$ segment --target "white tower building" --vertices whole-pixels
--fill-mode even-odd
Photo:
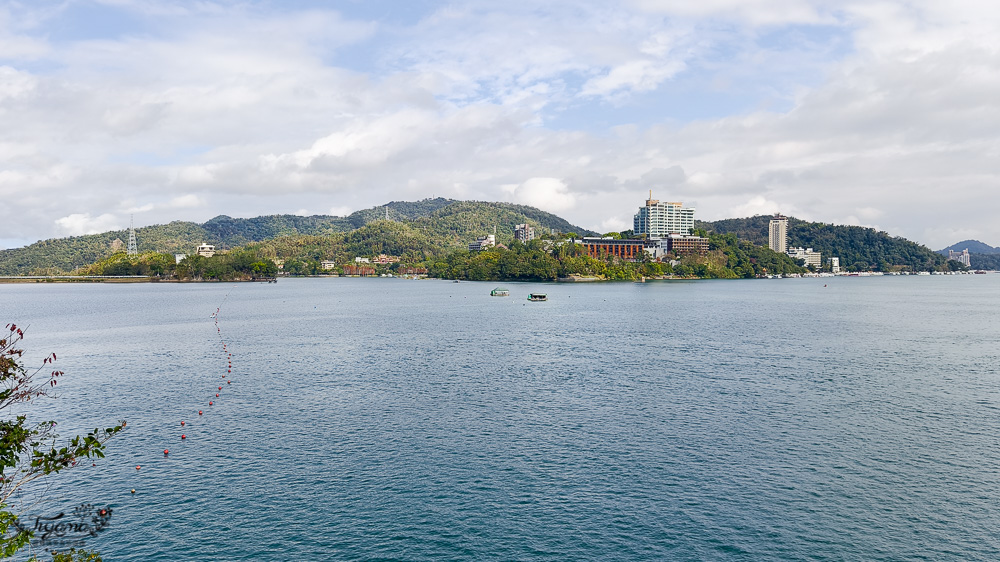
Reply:
[[[778,214],[769,222],[769,240],[768,244],[770,249],[776,252],[783,253],[787,252],[787,230],[788,218]]]
[[[638,213],[634,215],[633,231],[636,235],[645,234],[651,238],[662,238],[672,234],[689,235],[694,228],[695,208],[684,208],[681,202],[662,202],[652,199],[651,190],[650,195],[646,202],[645,206],[639,208]]]

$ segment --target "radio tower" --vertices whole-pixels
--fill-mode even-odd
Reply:
[[[135,232],[134,227],[134,215],[130,220],[129,239],[127,249],[127,256],[138,256]]]

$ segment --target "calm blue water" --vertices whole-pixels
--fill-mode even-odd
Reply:
[[[54,478],[36,511],[68,510],[84,502],[114,507],[110,528],[86,544],[111,560],[198,560],[457,559],[809,560],[1000,559],[1000,422],[999,275],[982,276],[564,285],[507,284],[512,298],[489,298],[493,284],[379,279],[307,279],[268,284],[0,285],[0,319],[31,326],[26,344],[36,360],[55,350],[66,373],[58,399],[31,408],[38,419],[59,419],[64,436],[126,418],[130,429],[111,443],[108,459]],[[224,301],[219,323],[233,354],[233,381],[210,408],[227,365],[210,314]],[[526,303],[530,291],[548,292],[548,303]]]

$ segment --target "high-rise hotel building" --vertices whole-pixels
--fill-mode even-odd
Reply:
[[[640,207],[638,213],[634,215],[633,232],[637,235],[645,234],[650,238],[664,238],[671,234],[689,235],[694,228],[694,208],[683,208],[680,202],[662,202],[652,199],[651,191],[644,207]]]
[[[788,219],[780,214],[776,214],[769,224],[769,240],[768,245],[770,249],[776,252],[783,253],[787,253],[787,231]]]

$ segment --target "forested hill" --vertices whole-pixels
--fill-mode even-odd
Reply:
[[[903,266],[915,270],[927,270],[945,267],[948,259],[923,245],[870,228],[855,226],[847,226],[810,222],[789,217],[788,230],[788,247],[810,247],[822,253],[824,262],[830,257],[840,257],[841,267],[861,271],[869,270],[886,271]],[[732,233],[755,244],[767,246],[768,240],[768,226],[772,216],[757,215],[753,217],[705,222],[698,221],[696,227],[719,233]]]
[[[495,226],[500,240],[511,237],[514,224],[526,222],[539,229],[592,234],[589,230],[578,228],[559,217],[532,207],[503,203],[464,201],[437,198],[411,202],[391,202],[386,205],[358,211],[346,217],[277,215],[249,218],[234,218],[222,215],[203,223],[177,221],[167,224],[136,228],[139,252],[192,253],[198,244],[209,243],[223,250],[251,243],[284,239],[288,243],[297,237],[312,237],[312,243],[322,246],[323,239],[354,231],[376,221],[384,221],[387,208],[390,221],[400,222],[422,239],[412,244],[431,253],[466,244],[477,236],[492,233]],[[26,247],[0,251],[0,275],[9,275],[68,272],[110,256],[116,248],[128,241],[128,231],[113,231],[98,234],[40,241]]]
[[[948,255],[949,250],[960,252],[967,249],[972,254],[1000,254],[1000,248],[991,246],[977,240],[966,240],[961,242],[957,243],[938,251],[943,255]]]
[[[970,264],[973,269],[992,270],[1000,270],[1000,247],[993,247],[977,240],[966,240],[937,251],[944,256],[948,256],[950,249],[959,252],[967,249],[970,254]]]

